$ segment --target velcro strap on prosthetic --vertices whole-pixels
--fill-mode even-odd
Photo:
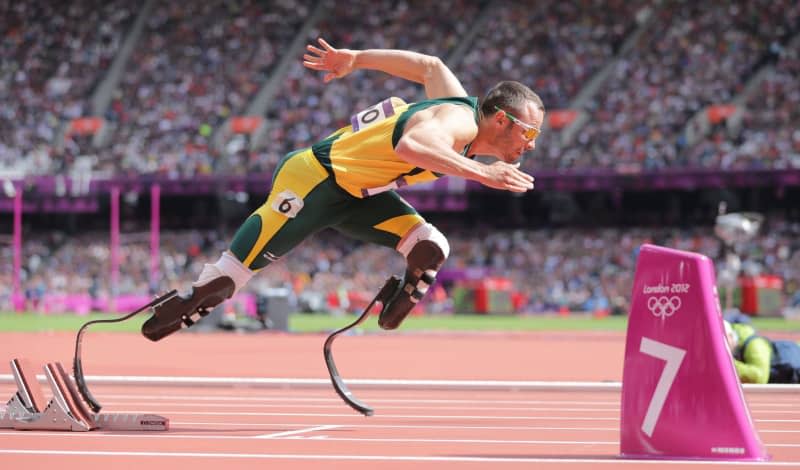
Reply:
[[[378,324],[384,329],[393,329],[398,327],[413,308],[425,295],[435,280],[438,270],[442,265],[446,258],[445,254],[438,244],[429,240],[419,240],[406,256],[408,265],[402,285],[384,306],[379,316]]]
[[[194,312],[188,315],[182,315],[181,320],[187,327],[191,327],[196,323],[209,314],[208,310],[203,308],[199,308]]]
[[[413,276],[418,278],[416,285],[409,282],[404,287],[405,292],[410,296],[410,301],[416,304],[422,299],[435,280],[437,272],[431,269],[423,271],[419,269],[416,269]]]

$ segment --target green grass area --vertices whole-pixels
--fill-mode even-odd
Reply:
[[[564,316],[504,316],[482,315],[454,315],[450,316],[431,316],[409,317],[402,326],[403,332],[418,331],[538,331],[555,330],[600,331],[624,331],[627,325],[627,317],[614,317],[596,318],[582,315]],[[19,314],[4,312],[0,312],[0,332],[76,331],[88,320],[120,318],[118,315],[104,314],[94,314],[83,316],[64,314],[55,314],[45,315],[34,313]],[[354,320],[355,316],[335,316],[319,314],[293,314],[289,319],[290,330],[294,332],[320,332],[329,331],[345,326]],[[800,332],[800,319],[768,318],[753,318],[754,324],[761,331],[793,331]],[[136,332],[149,315],[143,313],[125,322],[93,325],[90,331],[113,331]],[[364,331],[374,331],[379,330],[376,319],[369,319],[359,327]]]

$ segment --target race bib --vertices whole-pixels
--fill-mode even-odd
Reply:
[[[302,199],[290,190],[285,190],[278,194],[278,195],[272,204],[272,208],[277,212],[284,215],[289,218],[294,218],[303,208],[304,204]]]
[[[394,115],[395,113],[395,109],[391,97],[350,117],[353,132],[356,132],[379,122]]]

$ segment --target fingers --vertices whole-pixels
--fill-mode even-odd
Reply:
[[[328,51],[331,51],[335,50],[331,45],[322,38],[318,38],[318,41],[323,47],[325,49]]]
[[[310,44],[306,46],[307,50],[315,54],[317,54],[317,56],[322,57],[326,54],[326,51],[324,51]]]
[[[326,68],[323,64],[304,60],[303,63],[304,66],[311,69],[321,71],[326,70]]]
[[[514,165],[509,165],[509,170],[505,175],[504,182],[509,190],[516,192],[525,192],[534,188],[534,178],[533,176],[521,171]]]
[[[533,176],[523,172],[517,170],[516,172],[521,179],[519,181],[522,186],[526,190],[532,190],[534,187],[534,180]]]
[[[509,191],[522,193],[534,189],[534,185],[533,182],[523,183],[517,182],[513,182],[515,183],[510,183],[506,185],[505,189],[509,190]]]

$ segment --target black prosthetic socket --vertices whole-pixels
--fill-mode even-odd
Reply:
[[[378,320],[379,325],[382,329],[389,330],[396,329],[402,322],[414,307],[423,297],[435,280],[437,272],[444,262],[446,258],[439,245],[429,240],[420,240],[407,255],[407,269],[403,279],[388,301],[384,304]]]

